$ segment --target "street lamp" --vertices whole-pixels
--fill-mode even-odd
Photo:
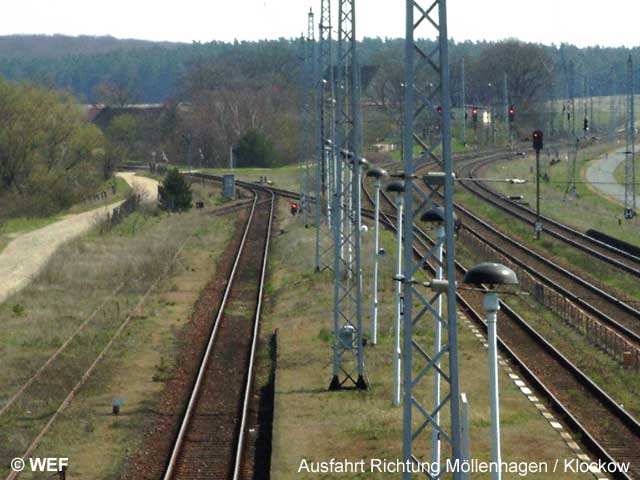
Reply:
[[[431,224],[435,227],[436,246],[435,253],[435,280],[439,281],[443,280],[443,246],[446,237],[445,230],[445,212],[443,207],[434,207],[422,214],[421,221]],[[435,423],[440,425],[440,413],[438,409],[441,401],[441,380],[439,371],[440,367],[440,355],[442,340],[442,324],[437,320],[434,326],[434,367],[435,372],[434,381],[434,400],[433,400],[435,415]],[[441,449],[441,445],[438,429],[434,427],[432,433],[432,465],[440,465]],[[437,314],[436,318],[442,318],[442,295],[438,295],[437,298],[436,310]],[[455,224],[457,221],[457,217],[454,212],[453,216]]]
[[[375,179],[374,235],[374,255],[373,278],[373,288],[371,318],[371,344],[377,345],[377,325],[378,303],[378,277],[379,257],[385,252],[379,248],[379,209],[381,182],[382,178],[388,175],[385,169],[374,167],[367,171],[367,176]]]
[[[470,269],[464,276],[464,283],[471,284],[477,286],[488,285],[489,289],[485,291],[483,305],[487,315],[488,344],[489,356],[489,387],[491,422],[492,450],[492,461],[496,467],[492,474],[492,480],[501,480],[500,464],[501,460],[499,413],[498,367],[497,358],[497,313],[500,308],[498,295],[494,289],[496,285],[518,285],[518,280],[516,274],[506,266],[495,263],[481,263]]]
[[[387,185],[386,191],[396,195],[397,222],[397,243],[396,272],[394,279],[396,282],[396,292],[395,301],[396,311],[394,331],[393,370],[393,390],[392,401],[394,406],[398,406],[400,402],[401,379],[400,381],[401,369],[400,332],[402,321],[402,282],[403,278],[402,271],[402,235],[403,211],[405,184],[401,181],[393,181]]]

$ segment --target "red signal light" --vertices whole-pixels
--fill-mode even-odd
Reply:
[[[539,130],[537,130],[532,133],[533,143],[533,147],[538,153],[543,147],[543,132]]]

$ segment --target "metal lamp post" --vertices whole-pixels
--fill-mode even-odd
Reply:
[[[396,247],[397,251],[396,262],[396,272],[394,278],[396,282],[396,291],[395,302],[396,310],[394,330],[393,371],[393,392],[392,401],[394,406],[398,406],[400,402],[401,378],[401,354],[400,345],[401,339],[402,309],[402,281],[403,277],[402,272],[402,246],[403,212],[405,184],[400,181],[393,181],[387,187],[385,191],[396,194],[397,224],[397,240]]]
[[[351,156],[352,170],[352,189],[351,193],[352,201],[352,228],[354,239],[355,261],[356,315],[358,336],[357,339],[357,352],[358,378],[356,384],[356,389],[365,390],[368,388],[364,374],[364,349],[363,336],[362,313],[362,268],[361,245],[362,226],[361,205],[361,184],[362,172],[368,168],[369,162],[363,157],[354,154]]]
[[[435,249],[435,281],[441,281],[444,279],[443,274],[443,246],[446,238],[445,227],[445,212],[443,207],[434,207],[425,212],[421,217],[421,221],[434,225],[435,229],[436,244]],[[442,346],[442,323],[437,319],[442,317],[442,296],[438,295],[436,302],[436,307],[437,317],[434,326],[434,365],[435,369],[434,378],[434,397],[433,402],[435,413],[435,420],[439,425],[440,419],[440,413],[438,409],[441,402],[441,380],[440,369],[441,365],[440,358]],[[432,464],[436,465],[440,465],[441,449],[440,437],[438,429],[434,427],[432,431]],[[458,221],[454,212],[454,223]]]
[[[500,308],[498,294],[492,289],[497,285],[518,285],[518,280],[516,274],[506,266],[495,263],[482,263],[471,268],[464,276],[464,283],[480,286],[484,284],[490,286],[484,295],[483,305],[487,315],[488,344],[489,356],[489,384],[492,444],[492,461],[496,467],[492,472],[492,480],[498,480],[502,478],[500,469],[501,457],[499,411],[498,363],[497,358],[497,313]]]
[[[380,191],[382,178],[387,176],[387,172],[383,169],[378,167],[373,167],[367,172],[367,176],[375,179],[375,195],[374,218],[374,254],[373,277],[373,287],[371,314],[371,344],[377,345],[377,326],[378,304],[378,280],[379,258],[381,254],[379,243],[379,231]]]

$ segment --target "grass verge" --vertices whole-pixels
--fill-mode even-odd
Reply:
[[[106,191],[110,193],[106,200],[87,202],[76,205],[68,210],[52,216],[43,218],[17,218],[7,219],[4,223],[0,224],[0,251],[2,251],[11,240],[22,234],[42,228],[55,222],[67,215],[83,213],[97,208],[101,206],[125,200],[132,191],[127,182],[120,178],[115,177],[116,193],[112,195],[112,188],[113,180],[105,181],[97,191]]]
[[[3,401],[28,378],[88,315],[101,302],[122,282],[125,286],[123,292],[106,305],[37,383],[26,391],[24,397],[0,419],[0,456],[3,475],[10,459],[19,456],[112,335],[125,314],[160,273],[179,246],[188,239],[185,249],[171,271],[132,322],[34,453],[38,457],[62,456],[70,459],[69,475],[73,478],[111,479],[117,477],[127,456],[138,446],[150,412],[155,408],[158,395],[172,369],[176,348],[176,335],[189,319],[192,307],[204,285],[215,274],[215,260],[232,233],[233,218],[212,217],[198,211],[177,215],[163,215],[143,210],[132,215],[104,236],[93,233],[66,245],[57,252],[41,275],[27,288],[0,306],[0,315],[4,327],[0,335],[2,369],[0,380]],[[114,398],[125,399],[120,416],[111,416],[111,403]],[[22,478],[40,478],[25,472]]]
[[[391,406],[393,290],[392,280],[394,244],[391,234],[383,232],[382,243],[388,253],[381,264],[380,305],[380,328],[378,346],[365,348],[367,371],[371,384],[367,392],[348,391],[327,392],[331,375],[332,307],[333,284],[330,272],[314,274],[312,260],[314,232],[293,221],[282,204],[279,211],[281,233],[274,237],[269,269],[268,307],[262,328],[262,338],[271,334],[276,327],[279,331],[279,350],[275,398],[274,438],[271,475],[276,479],[313,478],[312,474],[298,473],[301,460],[358,459],[384,458],[394,460],[401,457],[402,410]],[[501,370],[500,378],[503,437],[503,458],[508,461],[551,461],[572,455],[561,438]],[[471,406],[471,447],[473,458],[490,459],[490,445],[486,350],[469,330],[460,327],[459,339],[462,390],[469,395]],[[369,322],[371,255],[364,255],[368,260],[364,266],[365,292],[365,329]],[[398,474],[335,474],[335,478],[399,478]],[[424,384],[424,389],[416,394],[429,405],[431,396],[431,385]],[[421,327],[420,339],[428,345],[432,336],[429,327]],[[372,234],[367,233],[362,247],[368,252],[372,250]],[[543,474],[536,478],[553,478],[552,474]],[[480,475],[476,478],[490,478]]]

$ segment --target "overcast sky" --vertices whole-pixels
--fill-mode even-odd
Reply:
[[[111,35],[115,37],[189,42],[219,40],[224,41],[298,37],[306,27],[306,15],[310,6],[318,12],[321,0],[182,0],[178,1],[156,0],[4,0],[0,35],[25,33]],[[546,44],[567,42],[578,45],[635,46],[640,45],[640,30],[634,23],[640,14],[640,2],[636,0],[500,0],[448,0],[449,36],[457,40],[495,40],[513,37]],[[401,0],[357,0],[357,37],[403,37],[405,1]],[[337,0],[332,0],[332,8],[337,11]]]

